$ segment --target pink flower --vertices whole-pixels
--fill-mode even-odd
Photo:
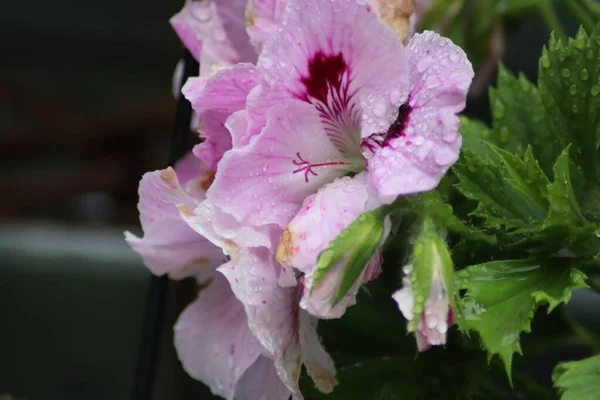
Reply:
[[[430,32],[413,36],[406,49],[369,6],[357,1],[290,0],[284,13],[281,28],[263,47],[257,66],[261,81],[249,92],[245,109],[234,113],[235,126],[230,123],[234,146],[223,157],[213,184],[207,193],[207,203],[214,222],[227,219],[230,229],[227,238],[244,247],[258,238],[274,252],[278,238],[287,226],[290,240],[280,252],[280,261],[307,274],[305,282],[310,285],[310,271],[314,271],[319,250],[327,247],[329,242],[363,212],[394,201],[399,196],[433,189],[456,158],[461,144],[457,113],[464,108],[466,93],[474,73],[463,51],[448,40]],[[322,200],[309,198],[321,188],[328,204],[345,201],[345,185],[366,194],[352,199],[351,213],[341,218],[328,207],[299,215],[290,223],[306,202]],[[321,317],[339,316],[345,308],[320,312],[315,307],[310,310]],[[325,186],[348,174],[360,174],[329,189]],[[254,233],[233,237],[234,225]],[[299,254],[309,254],[311,262]],[[312,222],[302,222],[303,215]],[[353,298],[344,302],[351,305]],[[300,232],[298,226],[307,227]],[[308,14],[313,9],[320,12]]]
[[[138,238],[126,231],[126,239],[133,249],[143,257],[144,262],[155,275],[167,274],[174,279],[193,277],[199,282],[208,283],[207,288],[201,291],[197,300],[188,306],[180,316],[175,326],[175,348],[184,368],[191,376],[207,384],[213,393],[230,400],[234,398],[252,400],[261,398],[287,400],[291,393],[278,376],[272,357],[250,330],[243,304],[236,298],[227,281],[216,269],[222,264],[228,265],[229,259],[222,250],[191,229],[181,217],[177,207],[195,207],[203,201],[205,191],[212,178],[212,171],[190,153],[175,168],[145,174],[140,184],[140,197],[139,208],[144,237]]]

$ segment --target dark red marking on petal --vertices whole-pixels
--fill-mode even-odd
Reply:
[[[300,167],[292,172],[295,174],[299,172],[303,172],[305,177],[305,182],[309,183],[309,179],[308,175],[311,174],[314,176],[318,176],[317,172],[313,171],[313,168],[340,165],[350,165],[349,163],[342,161],[336,161],[321,163],[311,163],[308,161],[303,159],[299,152],[295,154],[299,160],[292,160],[295,166]]]
[[[374,153],[377,147],[386,147],[392,139],[404,136],[405,134],[405,129],[408,123],[410,114],[412,109],[408,101],[400,106],[396,120],[391,124],[387,131],[374,133],[362,140],[360,147],[363,154],[367,151]]]
[[[326,104],[329,91],[332,89],[339,92],[341,88],[344,73],[347,71],[348,67],[341,53],[334,55],[325,55],[322,51],[318,51],[309,62],[308,67],[308,76],[301,78],[301,82],[306,86],[306,95],[314,98]]]

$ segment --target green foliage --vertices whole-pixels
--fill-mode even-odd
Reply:
[[[561,400],[595,400],[600,398],[600,355],[579,361],[559,363],[555,369],[552,377],[555,386],[559,391],[561,395]]]
[[[462,300],[463,317],[459,319],[459,325],[462,331],[474,331],[478,333],[485,347],[491,355],[498,354],[504,362],[509,376],[514,352],[521,353],[519,338],[521,332],[530,332],[530,324],[534,313],[540,305],[547,304],[549,312],[561,303],[567,303],[574,289],[585,287],[585,275],[574,269],[547,266],[535,260],[509,260],[505,261],[496,261],[472,266],[458,272],[457,286],[467,292]]]

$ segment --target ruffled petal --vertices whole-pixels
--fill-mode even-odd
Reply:
[[[462,142],[458,131],[460,122],[456,114],[464,108],[468,89],[473,77],[472,67],[463,51],[449,40],[431,32],[414,35],[407,48],[408,57],[411,68],[411,91],[409,100],[402,108],[404,120],[395,122],[402,129],[393,137],[388,137],[384,142],[377,145],[375,150],[366,152],[370,174],[369,181],[377,189],[381,200],[389,204],[398,196],[430,190],[435,187],[451,165],[458,159],[459,150]]]
[[[250,116],[249,132],[257,132],[265,122],[265,110],[287,98],[296,98],[314,105],[317,109],[330,138],[343,154],[358,154],[360,138],[391,124],[395,118],[398,108],[407,98],[409,81],[408,64],[403,46],[388,27],[384,25],[370,5],[361,4],[355,0],[339,2],[312,0],[291,0],[284,13],[281,30],[266,43],[258,61],[258,66],[263,72],[261,84],[262,89],[255,89],[248,98],[248,109]],[[310,14],[305,10],[319,10]]]
[[[199,61],[201,66],[201,76],[210,74],[215,66],[222,64],[227,64],[231,65],[240,62],[254,62],[256,58],[256,53],[250,43],[249,38],[245,30],[245,21],[244,14],[245,0],[206,0],[188,2],[179,13],[172,17],[170,21],[173,28],[195,59]]]
[[[205,141],[194,148],[194,154],[214,170],[225,152],[232,148],[232,136],[226,127],[226,123],[231,114],[244,109],[246,102],[246,98],[251,89],[259,83],[259,70],[251,64],[238,64],[233,67],[221,70],[210,77],[196,78],[189,78],[181,91],[189,101],[199,117],[198,133]]]
[[[247,31],[253,46],[260,52],[265,42],[266,42],[274,36],[281,24],[283,13],[289,0],[248,0],[246,12]]]
[[[377,253],[371,260],[360,278],[346,296],[333,308],[332,299],[336,292],[345,268],[345,262],[341,261],[320,281],[318,286],[313,287],[313,276],[317,269],[317,260],[320,253],[328,248],[331,242],[363,213],[372,210],[380,205],[376,195],[370,189],[367,183],[367,174],[364,172],[352,178],[344,177],[324,186],[315,194],[308,197],[303,204],[301,209],[287,227],[276,256],[280,262],[293,267],[304,273],[304,283],[306,287],[300,303],[301,307],[320,318],[340,318],[348,306],[355,304],[355,296],[361,284],[376,277],[380,271],[381,257]]]
[[[303,330],[299,319],[298,294],[296,288],[283,288],[278,283],[278,270],[282,267],[276,263],[273,257],[265,247],[255,249],[241,249],[237,255],[233,256],[231,261],[218,269],[228,279],[237,298],[244,304],[250,329],[264,347],[275,363],[277,374],[295,397],[302,398],[298,386],[298,381],[304,359],[302,340],[299,331],[309,340],[308,348],[312,351],[317,351],[311,346],[316,345],[308,332]],[[330,370],[331,365],[319,356],[307,355],[313,371],[321,367],[323,375],[314,383],[324,385],[323,381],[335,380],[334,376],[323,373]]]
[[[207,193],[207,198],[217,204],[222,211],[231,215],[238,221],[246,225],[259,226],[274,224],[284,228],[300,207],[305,197],[313,193],[321,186],[337,177],[345,174],[353,168],[332,144],[325,133],[317,112],[311,105],[295,100],[289,100],[284,104],[275,106],[269,110],[267,127],[246,146],[229,151],[222,159],[213,184]]]
[[[262,346],[249,330],[243,305],[239,302],[232,292],[226,279],[217,273],[207,288],[200,290],[199,297],[183,311],[175,325],[174,341],[178,356],[186,372],[192,377],[205,383],[211,390],[213,394],[232,400],[238,383],[245,373],[251,373],[263,351]],[[262,369],[263,365],[258,365],[258,369]]]
[[[165,170],[152,172],[144,175],[140,183],[139,192],[140,199],[138,206],[144,236],[139,238],[128,232],[125,233],[126,240],[132,248],[142,256],[145,264],[155,275],[162,275],[168,273],[173,279],[178,279],[188,276],[195,276],[199,279],[203,279],[211,275],[216,267],[223,262],[224,254],[220,249],[191,229],[181,218],[177,209],[177,205],[184,205],[188,207],[195,207],[199,201],[187,193],[180,185],[175,171],[170,167]]]

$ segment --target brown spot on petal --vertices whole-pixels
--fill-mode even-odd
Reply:
[[[276,254],[276,258],[279,263],[289,265],[291,260],[294,255],[294,243],[293,237],[291,232],[286,228],[283,233],[281,237],[279,246],[278,246]]]
[[[196,215],[193,210],[192,210],[184,204],[177,204],[176,206],[180,213],[190,217],[192,217],[196,216]]]
[[[393,30],[398,38],[404,43],[407,41],[409,32],[409,19],[415,8],[415,0],[373,0],[372,2],[381,20]]]
[[[306,367],[308,373],[312,379],[319,390],[324,393],[331,393],[338,382],[335,376],[331,371],[324,367],[318,364],[307,364]]]
[[[252,3],[253,2],[248,2],[245,11],[245,17],[246,27],[250,27],[254,26],[256,17],[257,17],[257,13]]]
[[[215,178],[216,171],[212,170],[208,170],[199,181],[200,186],[203,191],[206,192],[212,184]]]
[[[175,187],[178,185],[178,181],[177,176],[174,170],[170,167],[169,167],[164,170],[160,171],[160,178],[167,184],[173,187]]]
[[[196,258],[191,261],[191,263],[202,266],[205,266],[210,264],[210,260],[207,258]]]

